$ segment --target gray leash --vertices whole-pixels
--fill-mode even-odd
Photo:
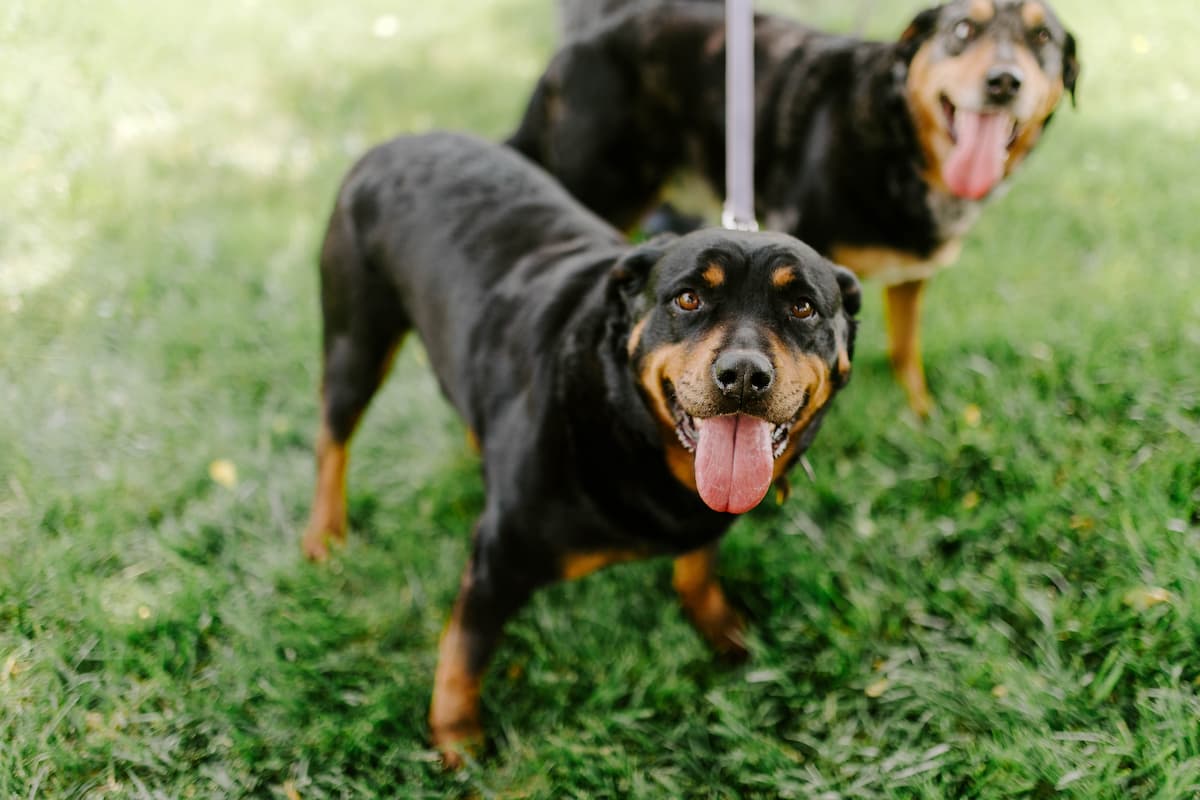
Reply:
[[[722,214],[722,227],[733,230],[758,231],[754,208],[754,54],[753,0],[726,0],[726,177],[727,195]],[[816,476],[806,456],[799,460],[809,480],[815,483]]]
[[[727,230],[758,230],[754,209],[754,51],[753,0],[726,0],[726,177],[727,195],[722,215],[722,224]]]

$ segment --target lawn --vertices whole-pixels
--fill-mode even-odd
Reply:
[[[1043,145],[971,235],[959,265],[933,281],[927,300],[926,354],[939,414],[920,425],[886,370],[878,290],[869,286],[853,383],[837,402],[788,503],[759,509],[737,524],[723,546],[723,580],[751,615],[753,660],[737,669],[716,665],[675,606],[667,561],[622,566],[544,592],[512,622],[484,689],[491,753],[458,775],[441,772],[424,723],[438,636],[451,606],[483,488],[462,428],[440,397],[414,342],[369,415],[353,449],[350,546],[324,568],[305,563],[297,547],[311,492],[319,326],[314,255],[340,175],[369,144],[400,131],[459,127],[498,138],[512,127],[556,36],[548,0],[409,2],[12,0],[0,10],[0,540],[0,798],[366,797],[1184,798],[1200,796],[1200,62],[1193,1],[1055,3],[1081,42],[1079,110],[1061,109]],[[775,2],[841,30],[855,24],[858,4]],[[866,18],[871,33],[894,36],[918,6],[889,1]]]

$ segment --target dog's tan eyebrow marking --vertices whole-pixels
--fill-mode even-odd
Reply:
[[[1038,28],[1046,22],[1046,8],[1039,2],[1026,2],[1021,9],[1021,17],[1027,28],[1032,29]]]
[[[995,8],[990,0],[973,0],[968,11],[968,16],[974,21],[981,23],[985,23],[991,20],[995,15]]]
[[[793,268],[789,266],[783,266],[775,269],[772,274],[771,281],[772,285],[776,288],[782,289],[788,285],[796,279],[796,274]]]
[[[723,284],[725,280],[725,270],[719,265],[714,263],[710,263],[702,274],[702,277],[710,287],[717,287]]]

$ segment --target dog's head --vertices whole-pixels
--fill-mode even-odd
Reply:
[[[1033,147],[1063,94],[1069,91],[1073,102],[1079,67],[1074,39],[1044,0],[955,0],[920,13],[901,36],[901,53],[910,60],[907,83],[908,99],[929,171],[927,179],[960,197],[977,200],[987,196],[1022,160]]]
[[[860,290],[854,274],[828,261],[789,235],[709,230],[677,238],[668,235],[633,250],[614,270],[612,282],[630,325],[625,347],[641,394],[656,421],[670,471],[714,510],[741,514],[757,505],[809,442],[830,399],[848,381]]]

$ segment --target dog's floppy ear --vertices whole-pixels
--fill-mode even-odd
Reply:
[[[1077,56],[1077,47],[1075,37],[1068,32],[1064,43],[1063,50],[1062,78],[1064,87],[1070,94],[1073,108],[1076,107],[1076,84],[1080,71],[1080,66]]]
[[[941,12],[941,5],[921,11],[910,23],[901,35],[899,39],[901,50],[906,60],[911,60],[923,43],[935,32]]]
[[[853,272],[846,268],[835,264],[834,266],[837,282],[841,291],[843,309],[851,316],[856,315],[861,308],[862,298],[861,286],[858,279]]]
[[[662,257],[673,241],[678,238],[675,234],[663,233],[638,245],[616,262],[609,274],[609,294],[619,296],[627,303],[643,290],[652,268]]]
[[[861,308],[862,298],[861,286],[856,276],[849,269],[835,264],[834,267],[836,279],[841,293],[843,310],[846,318],[841,328],[843,340],[839,345],[837,357],[833,373],[835,385],[839,388],[844,387],[849,381],[858,322],[853,318]]]

